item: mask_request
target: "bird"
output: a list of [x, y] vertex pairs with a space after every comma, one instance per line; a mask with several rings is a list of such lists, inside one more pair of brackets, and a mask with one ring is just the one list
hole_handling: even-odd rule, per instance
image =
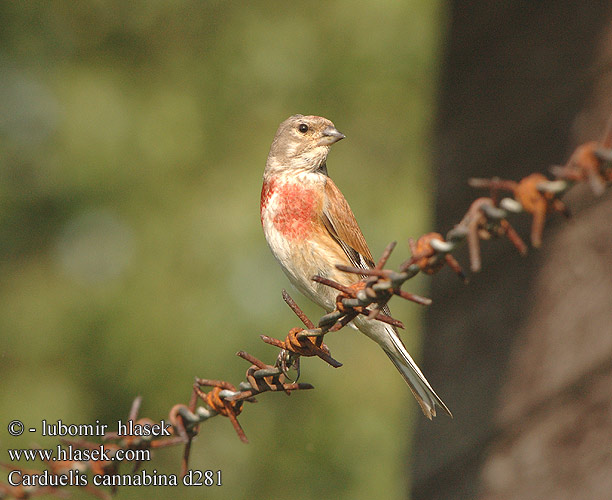
[[[281, 123], [272, 142], [264, 171], [260, 205], [261, 222], [267, 243], [289, 280], [303, 295], [329, 312], [334, 310], [337, 291], [313, 280], [313, 276], [318, 275], [348, 286], [358, 281], [361, 277], [336, 269], [337, 264], [367, 269], [374, 267], [373, 258], [348, 202], [328, 174], [327, 159], [331, 146], [345, 137], [330, 120], [319, 116], [295, 114]], [[452, 417], [450, 410], [436, 393], [408, 352], [394, 326], [360, 315], [353, 320], [354, 326], [371, 339], [378, 343], [404, 378], [426, 417], [431, 420], [436, 414], [437, 406]]]

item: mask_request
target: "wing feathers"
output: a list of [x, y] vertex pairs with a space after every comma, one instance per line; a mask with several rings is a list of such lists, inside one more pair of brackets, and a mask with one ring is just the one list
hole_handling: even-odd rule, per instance
[[[436, 406], [440, 407], [452, 417], [451, 413], [430, 385], [419, 368], [411, 357], [394, 327], [380, 324], [357, 318], [359, 329], [379, 343], [405, 379], [418, 402], [424, 414], [430, 419], [436, 415]], [[343, 196], [331, 179], [327, 177], [325, 187], [325, 199], [322, 216], [324, 226], [341, 248], [355, 267], [367, 269], [375, 266], [363, 235], [348, 204]], [[386, 305], [381, 309], [384, 314], [390, 315], [389, 309]]]
[[327, 177], [325, 187], [325, 201], [323, 209], [323, 223], [330, 234], [337, 241], [353, 265], [360, 268], [367, 269], [374, 266], [372, 256], [364, 237], [350, 208], [343, 195], [330, 178]]

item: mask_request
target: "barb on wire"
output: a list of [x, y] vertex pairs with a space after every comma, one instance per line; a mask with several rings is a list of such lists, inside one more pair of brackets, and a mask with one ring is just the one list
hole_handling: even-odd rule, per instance
[[481, 262], [480, 241], [498, 237], [507, 237], [521, 255], [526, 255], [527, 247], [506, 218], [508, 212], [495, 206], [493, 199], [481, 197], [475, 200], [471, 205], [463, 219], [447, 235], [447, 239], [453, 242], [453, 247], [467, 238], [468, 247], [470, 258], [470, 266], [473, 273], [481, 270]]
[[565, 181], [569, 184], [587, 181], [596, 197], [602, 195], [605, 189], [612, 181], [612, 116], [610, 118], [600, 142], [594, 141], [588, 142], [578, 147], [564, 166], [551, 166], [551, 171], [556, 178]]
[[549, 181], [543, 174], [535, 173], [524, 178], [519, 182], [503, 180], [497, 178], [489, 179], [470, 179], [469, 183], [472, 187], [487, 188], [491, 190], [490, 202], [494, 204], [500, 190], [507, 190], [513, 193], [515, 204], [508, 205], [508, 201], [504, 201], [505, 210], [501, 208], [505, 217], [508, 211], [524, 211], [532, 215], [533, 219], [532, 223], [531, 240], [532, 245], [537, 248], [541, 246], [541, 239], [547, 214], [554, 212], [560, 212], [569, 218], [569, 212], [559, 197], [567, 188], [566, 182]]
[[[397, 271], [385, 268], [396, 243], [387, 246], [375, 267], [367, 269], [338, 265], [339, 270], [356, 275], [360, 279], [348, 287], [324, 277], [314, 276], [314, 280], [338, 291], [334, 310], [321, 317], [317, 323], [311, 321], [284, 289], [282, 298], [305, 326], [292, 328], [283, 340], [265, 335], [260, 336], [265, 343], [279, 349], [275, 364], [270, 365], [241, 350], [236, 354], [251, 364], [238, 388], [227, 381], [196, 378], [191, 390], [190, 403], [173, 405], [167, 418], [170, 423], [169, 435], [155, 439], [151, 436], [108, 433], [104, 438], [105, 447], [112, 455], [121, 450], [148, 451], [169, 446], [184, 445], [181, 467], [182, 476], [187, 474], [192, 441], [199, 434], [202, 422], [218, 415], [228, 418], [240, 440], [247, 444], [247, 437], [238, 420], [247, 403], [257, 402], [255, 397], [267, 392], [282, 392], [289, 395], [294, 391], [313, 389], [311, 384], [298, 383], [301, 356], [317, 357], [336, 368], [342, 366], [331, 354], [323, 339], [326, 334], [338, 331], [360, 315], [403, 328], [401, 321], [391, 317], [387, 305], [394, 295], [424, 306], [431, 304], [431, 300], [402, 290], [404, 283], [419, 273], [433, 275], [447, 266], [466, 283], [467, 279], [453, 253], [461, 243], [467, 242], [471, 271], [476, 272], [482, 268], [480, 244], [484, 240], [501, 237], [506, 238], [522, 256], [527, 253], [527, 246], [508, 221], [510, 215], [523, 212], [532, 216], [531, 246], [540, 247], [546, 217], [555, 212], [570, 215], [560, 197], [576, 183], [587, 182], [596, 196], [612, 184], [612, 117], [601, 140], [585, 143], [576, 149], [565, 165], [550, 168], [555, 179], [550, 179], [540, 173], [533, 173], [518, 181], [499, 179], [469, 179], [470, 187], [489, 189], [490, 196], [475, 199], [458, 224], [448, 231], [445, 238], [439, 233], [429, 233], [409, 242], [412, 256], [400, 265]], [[71, 461], [46, 462], [51, 474], [84, 474], [90, 472], [104, 477], [117, 475], [120, 461], [107, 460]], [[35, 487], [11, 486], [0, 482], [0, 498], [25, 499], [44, 494], [60, 496], [63, 492], [56, 486]], [[138, 426], [153, 426], [154, 420], [138, 417], [142, 398], [136, 397], [127, 420]], [[100, 445], [82, 440], [62, 440], [67, 445], [92, 449]], [[110, 498], [106, 491], [88, 485], [86, 490], [100, 498]], [[38, 473], [6, 464], [0, 464], [4, 469]], [[294, 368], [297, 372], [296, 382], [291, 381], [288, 374]], [[142, 461], [135, 461], [133, 472], [138, 472]], [[504, 198], [500, 193], [511, 193]]]
[[[285, 340], [283, 341], [264, 335], [259, 336], [266, 343], [275, 346], [281, 349], [277, 360], [277, 364], [286, 376], [291, 367], [296, 367], [299, 376], [299, 361], [301, 356], [309, 357], [316, 356], [320, 358], [336, 369], [343, 364], [331, 357], [328, 347], [322, 343], [322, 337], [313, 338], [303, 335], [304, 329], [298, 327], [290, 330]], [[316, 325], [309, 319], [285, 290], [282, 293], [284, 300], [309, 330], [314, 330]]]
[[416, 240], [410, 238], [409, 245], [413, 256], [400, 267], [405, 268], [415, 265], [424, 273], [428, 275], [432, 275], [436, 273], [446, 264], [453, 270], [465, 284], [468, 280], [456, 259], [449, 253], [455, 247], [443, 239], [441, 234], [432, 232], [422, 236]]

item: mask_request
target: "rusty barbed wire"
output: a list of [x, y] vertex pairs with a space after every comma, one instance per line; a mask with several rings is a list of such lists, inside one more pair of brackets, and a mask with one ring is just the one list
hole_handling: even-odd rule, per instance
[[[314, 280], [337, 290], [336, 308], [321, 317], [315, 325], [283, 289], [283, 298], [305, 327], [292, 328], [283, 340], [261, 334], [262, 341], [281, 350], [272, 366], [243, 351], [236, 354], [250, 364], [243, 381], [236, 387], [227, 381], [196, 378], [188, 404], [176, 404], [169, 410], [168, 421], [171, 425], [168, 436], [155, 439], [151, 436], [106, 434], [103, 441], [111, 453], [141, 450], [151, 451], [160, 448], [180, 445], [184, 446], [181, 468], [182, 476], [188, 471], [192, 441], [199, 434], [202, 423], [218, 415], [228, 418], [240, 440], [248, 444], [248, 439], [238, 420], [245, 403], [257, 402], [255, 397], [267, 392], [282, 392], [288, 395], [295, 391], [313, 389], [312, 385], [298, 382], [301, 356], [318, 357], [336, 369], [343, 365], [331, 356], [323, 340], [326, 334], [338, 331], [360, 315], [403, 328], [402, 322], [384, 313], [387, 304], [394, 295], [424, 306], [431, 304], [431, 299], [412, 294], [401, 289], [404, 283], [419, 273], [434, 275], [447, 265], [466, 283], [467, 279], [453, 253], [462, 243], [467, 242], [471, 270], [476, 273], [482, 269], [480, 242], [494, 238], [506, 238], [522, 256], [527, 253], [527, 246], [507, 219], [513, 214], [526, 213], [531, 217], [531, 246], [541, 247], [543, 231], [547, 217], [553, 213], [570, 214], [560, 197], [577, 183], [588, 183], [594, 195], [599, 196], [612, 184], [612, 117], [601, 141], [591, 141], [577, 147], [565, 165], [550, 167], [552, 179], [541, 173], [533, 173], [518, 181], [506, 180], [495, 177], [490, 179], [472, 178], [467, 182], [471, 187], [489, 190], [489, 197], [480, 197], [473, 201], [459, 223], [447, 232], [446, 237], [433, 231], [409, 242], [412, 256], [400, 265], [397, 271], [386, 269], [385, 265], [396, 246], [395, 242], [388, 245], [374, 268], [366, 270], [338, 264], [338, 269], [361, 277], [352, 286], [345, 286], [321, 276], [314, 276]], [[84, 474], [89, 472], [103, 476], [113, 476], [119, 473], [120, 461], [89, 461], [55, 461], [46, 463], [50, 474]], [[61, 486], [15, 486], [0, 482], [0, 498], [28, 499], [45, 494], [61, 496]], [[139, 396], [134, 400], [127, 420], [142, 425], [155, 425], [152, 419], [138, 417], [142, 400]], [[100, 444], [82, 440], [62, 440], [63, 444], [95, 449]], [[109, 493], [88, 484], [85, 489], [93, 495], [106, 499]], [[32, 474], [42, 472], [24, 469], [8, 464], [0, 464], [3, 469], [18, 470]], [[290, 370], [297, 371], [296, 382], [289, 378]], [[142, 461], [135, 461], [132, 472], [138, 471]], [[116, 486], [111, 486], [111, 493], [116, 492]], [[501, 197], [506, 191], [510, 196]]]

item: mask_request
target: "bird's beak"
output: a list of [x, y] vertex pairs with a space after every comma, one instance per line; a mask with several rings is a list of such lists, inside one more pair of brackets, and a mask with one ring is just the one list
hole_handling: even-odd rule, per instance
[[322, 132], [323, 137], [318, 141], [318, 146], [326, 145], [330, 145], [346, 137], [334, 127], [328, 127]]

